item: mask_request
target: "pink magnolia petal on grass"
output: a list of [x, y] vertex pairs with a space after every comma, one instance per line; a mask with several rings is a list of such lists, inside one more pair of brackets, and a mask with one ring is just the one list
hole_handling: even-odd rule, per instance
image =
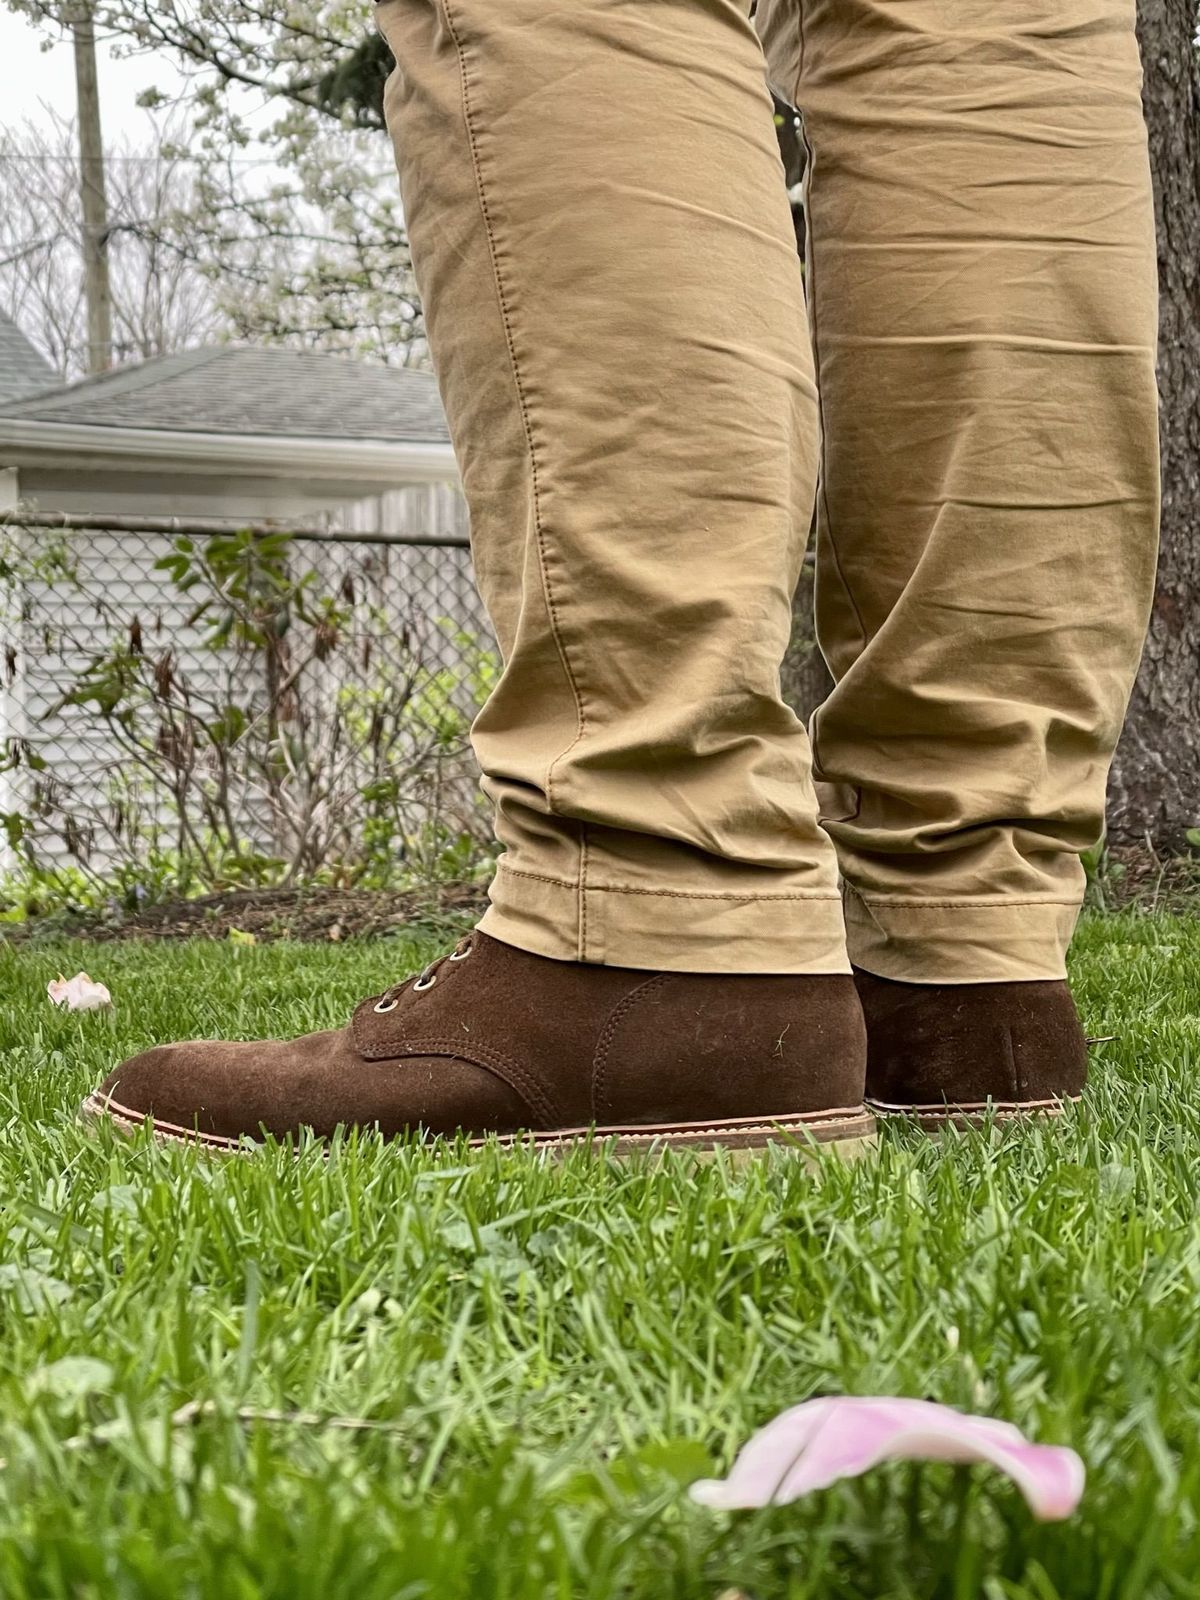
[[987, 1462], [1006, 1474], [1021, 1492], [1039, 1520], [1060, 1520], [1073, 1514], [1083, 1492], [1086, 1468], [1076, 1452], [1068, 1448], [1029, 1443], [1015, 1426], [1002, 1421], [965, 1414], [935, 1402], [905, 1398], [831, 1397], [813, 1400], [783, 1412], [751, 1437], [724, 1480], [700, 1480], [691, 1486], [690, 1495], [696, 1502], [719, 1509], [755, 1508], [792, 1501], [889, 1460], [932, 1460], [959, 1463]]
[[68, 980], [60, 976], [47, 984], [47, 993], [52, 1003], [57, 1006], [64, 1006], [69, 1011], [87, 1011], [106, 1008], [112, 1005], [111, 994], [105, 985], [94, 981], [83, 971]]

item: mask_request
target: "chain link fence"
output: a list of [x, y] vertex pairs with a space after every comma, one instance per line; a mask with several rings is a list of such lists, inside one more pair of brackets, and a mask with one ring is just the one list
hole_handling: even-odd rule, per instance
[[0, 527], [0, 646], [2, 650], [0, 798], [7, 871], [75, 873], [98, 884], [118, 880], [156, 891], [328, 876], [344, 882], [382, 881], [397, 871], [426, 875], [457, 867], [490, 836], [468, 740], [469, 724], [499, 670], [490, 628], [472, 578], [466, 537], [341, 533], [321, 529], [235, 528], [144, 519], [61, 519], [53, 525], [14, 521]]

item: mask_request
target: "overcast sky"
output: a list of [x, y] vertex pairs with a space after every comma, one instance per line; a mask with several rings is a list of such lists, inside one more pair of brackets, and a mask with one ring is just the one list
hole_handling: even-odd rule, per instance
[[[47, 106], [54, 106], [61, 114], [71, 118], [74, 110], [74, 71], [72, 47], [68, 38], [43, 53], [41, 45], [44, 36], [25, 19], [0, 6], [0, 126], [16, 126], [26, 119], [45, 120]], [[165, 56], [151, 54], [125, 59], [115, 59], [106, 41], [98, 45], [103, 133], [107, 143], [119, 144], [125, 136], [141, 144], [149, 137], [150, 115], [135, 104], [138, 93], [152, 86], [171, 94], [182, 81], [179, 72]]]

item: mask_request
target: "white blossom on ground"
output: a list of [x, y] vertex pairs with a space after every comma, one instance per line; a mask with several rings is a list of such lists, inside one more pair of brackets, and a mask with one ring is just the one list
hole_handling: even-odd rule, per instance
[[90, 1011], [112, 1007], [112, 998], [109, 990], [104, 984], [92, 980], [87, 973], [81, 971], [68, 980], [61, 975], [47, 984], [47, 992], [52, 1003], [69, 1011]]

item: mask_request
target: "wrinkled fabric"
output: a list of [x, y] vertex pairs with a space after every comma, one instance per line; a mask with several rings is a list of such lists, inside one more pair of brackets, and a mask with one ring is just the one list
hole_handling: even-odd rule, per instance
[[[808, 182], [810, 332], [758, 39], [738, 0], [383, 0], [376, 16], [397, 60], [385, 99], [431, 348], [471, 511], [476, 570], [505, 664], [473, 735], [504, 848], [483, 927], [499, 939], [551, 958], [680, 971], [848, 972], [849, 964], [905, 981], [960, 982], [1059, 978], [1083, 887], [1079, 856], [1100, 834], [1106, 773], [1137, 662], [1151, 591], [1157, 512], [1154, 247], [1131, 0], [768, 0], [757, 12], [775, 89], [801, 107], [812, 152]], [[790, 604], [816, 504], [818, 637], [838, 684], [808, 737], [778, 693]]]

